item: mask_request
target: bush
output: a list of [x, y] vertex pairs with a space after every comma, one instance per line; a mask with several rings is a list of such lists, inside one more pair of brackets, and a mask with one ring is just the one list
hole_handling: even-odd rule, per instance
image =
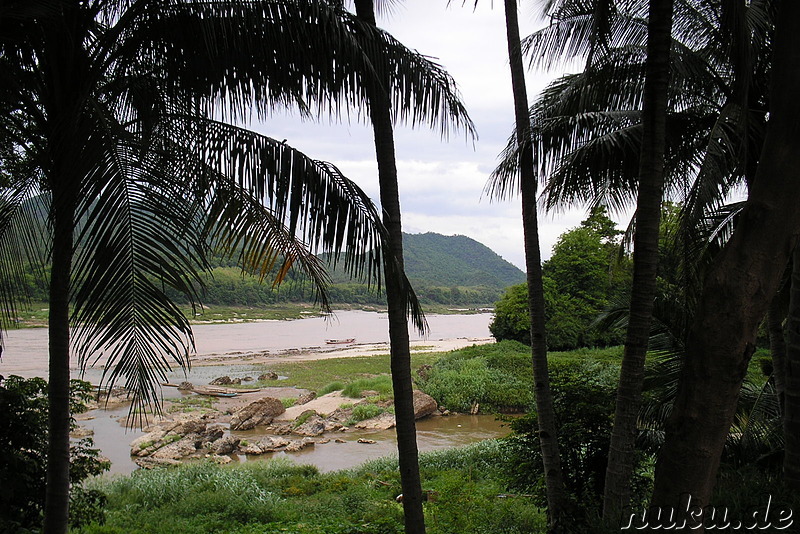
[[347, 384], [342, 390], [342, 395], [352, 398], [361, 398], [363, 391], [377, 391], [381, 397], [390, 398], [393, 396], [393, 389], [390, 375], [381, 375], [376, 377], [360, 379], [354, 382]]
[[439, 404], [451, 410], [463, 412], [469, 412], [475, 403], [479, 404], [482, 412], [510, 412], [526, 410], [532, 401], [532, 378], [530, 349], [520, 343], [512, 341], [504, 341], [496, 344], [472, 347], [452, 352], [446, 355], [433, 365], [425, 378], [420, 380], [420, 387], [427, 393], [436, 399]]
[[[11, 376], [5, 379], [0, 375], [0, 447], [3, 451], [0, 467], [0, 478], [3, 482], [3, 489], [0, 493], [0, 532], [18, 532], [27, 529], [37, 529], [41, 523], [41, 514], [44, 507], [48, 418], [47, 381], [40, 378], [25, 379], [18, 376]], [[72, 483], [70, 521], [74, 527], [91, 520], [99, 520], [102, 514], [103, 497], [99, 494], [81, 491], [80, 483], [87, 478], [101, 473], [109, 468], [108, 462], [101, 461], [91, 439], [85, 437], [71, 446], [70, 479]], [[70, 409], [73, 414], [85, 412], [87, 403], [91, 398], [91, 384], [72, 379]]]
[[[550, 371], [551, 387], [556, 415], [556, 424], [566, 487], [577, 503], [582, 506], [589, 516], [598, 514], [601, 508], [609, 443], [612, 426], [619, 369], [618, 365], [594, 361], [567, 361], [552, 362]], [[531, 491], [543, 497], [540, 503], [544, 504], [544, 480], [536, 414], [532, 413], [512, 422], [514, 434], [505, 441], [510, 463], [513, 467], [508, 474], [513, 485], [523, 491]], [[632, 495], [642, 497], [650, 492], [646, 487], [649, 483], [645, 456], [641, 454]]]
[[351, 417], [346, 424], [351, 425], [357, 422], [375, 417], [386, 411], [384, 408], [375, 404], [367, 403], [354, 405]]

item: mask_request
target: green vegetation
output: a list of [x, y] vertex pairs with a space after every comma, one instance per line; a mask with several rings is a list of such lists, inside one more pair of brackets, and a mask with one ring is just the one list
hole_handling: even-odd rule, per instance
[[169, 413], [178, 412], [208, 411], [212, 409], [213, 401], [211, 397], [199, 395], [189, 395], [173, 399], [169, 399], [170, 405], [168, 409]]
[[[109, 495], [106, 525], [93, 525], [80, 531], [86, 534], [202, 534], [207, 533], [246, 534], [285, 532], [300, 534], [389, 534], [402, 532], [402, 505], [394, 500], [401, 491], [396, 459], [388, 458], [367, 463], [353, 470], [322, 474], [313, 467], [272, 460], [247, 463], [235, 466], [219, 466], [212, 463], [187, 464], [178, 468], [136, 472], [129, 476], [110, 481], [97, 479], [91, 486]], [[425, 505], [429, 533], [436, 534], [460, 532], [503, 533], [526, 533], [544, 532], [544, 513], [526, 497], [503, 497], [509, 492], [504, 480], [503, 454], [498, 442], [489, 441], [467, 447], [422, 455], [420, 461], [425, 490], [432, 496]]]
[[[3, 446], [3, 460], [0, 464], [0, 477], [3, 486], [0, 492], [0, 532], [27, 532], [40, 526], [44, 500], [46, 453], [48, 444], [47, 427], [48, 412], [47, 393], [47, 382], [40, 378], [25, 379], [14, 375], [4, 379], [0, 375], [0, 442]], [[100, 459], [91, 439], [82, 438], [70, 446], [70, 522], [74, 527], [93, 520], [100, 520], [105, 498], [100, 492], [86, 489], [82, 483], [89, 477], [100, 474], [109, 468], [109, 463]], [[73, 414], [85, 412], [87, 405], [92, 399], [92, 388], [89, 383], [73, 379], [70, 384], [70, 409]], [[72, 419], [71, 427], [77, 426]]]
[[[337, 358], [310, 361], [288, 362], [270, 365], [269, 369], [289, 378], [281, 381], [281, 385], [290, 386], [321, 392], [328, 386], [334, 388], [327, 392], [338, 390], [340, 385], [345, 385], [362, 378], [374, 378], [379, 375], [388, 375], [390, 371], [390, 358], [388, 354], [378, 354], [368, 356]], [[413, 367], [432, 364], [441, 357], [441, 353], [417, 353], [412, 355], [412, 363]], [[330, 384], [334, 382], [341, 384]]]
[[[552, 350], [569, 350], [581, 347], [619, 345], [623, 340], [623, 331], [616, 325], [600, 328], [594, 322], [605, 308], [623, 298], [629, 290], [631, 279], [629, 258], [618, 259], [618, 236], [621, 232], [616, 229], [614, 222], [607, 217], [605, 208], [601, 207], [593, 210], [580, 226], [563, 233], [554, 247], [552, 257], [543, 264], [543, 279], [548, 347]], [[527, 302], [527, 285], [523, 283], [508, 288], [501, 299], [495, 305], [495, 317], [489, 329], [497, 340], [512, 339], [530, 345], [530, 321]]]
[[351, 416], [347, 423], [348, 427], [363, 420], [370, 419], [388, 411], [387, 409], [376, 404], [368, 403], [361, 403], [353, 406], [353, 411]]
[[297, 398], [293, 397], [288, 397], [280, 399], [282, 404], [284, 408], [288, 408], [295, 405], [297, 401]]
[[391, 377], [388, 375], [382, 375], [372, 378], [365, 378], [357, 380], [348, 384], [343, 388], [342, 393], [344, 396], [352, 398], [361, 398], [364, 391], [374, 391], [378, 393], [378, 396], [387, 397], [391, 397], [393, 392]]

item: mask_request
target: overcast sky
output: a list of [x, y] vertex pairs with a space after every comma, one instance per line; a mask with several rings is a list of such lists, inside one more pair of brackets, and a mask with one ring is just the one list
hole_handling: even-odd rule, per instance
[[[446, 0], [406, 0], [379, 19], [379, 25], [408, 47], [433, 58], [455, 78], [468, 111], [476, 126], [480, 138], [473, 144], [460, 132], [443, 142], [435, 132], [401, 126], [396, 128], [396, 148], [404, 232], [410, 233], [436, 232], [447, 235], [463, 234], [487, 245], [507, 260], [524, 269], [519, 199], [508, 201], [489, 201], [483, 194], [484, 186], [513, 127], [513, 107], [502, 2], [481, 1], [475, 11], [470, 1], [464, 8], [456, 0], [449, 8]], [[379, 196], [372, 130], [356, 117], [339, 124], [308, 122], [292, 116], [276, 115], [256, 126], [260, 132], [288, 143], [311, 157], [332, 162], [357, 183], [377, 202]], [[540, 234], [543, 259], [548, 257], [559, 234], [579, 224], [586, 214], [581, 209], [553, 215], [540, 213]], [[548, 73], [527, 71], [529, 99], [533, 99], [549, 80], [563, 73], [559, 71]], [[527, 35], [541, 25], [532, 9], [523, 5], [520, 15], [521, 35]]]

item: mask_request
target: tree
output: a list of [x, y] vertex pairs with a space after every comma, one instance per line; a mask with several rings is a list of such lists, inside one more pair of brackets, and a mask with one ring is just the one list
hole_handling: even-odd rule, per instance
[[545, 326], [544, 293], [538, 231], [536, 196], [537, 184], [533, 166], [533, 151], [530, 141], [530, 123], [527, 112], [528, 104], [521, 50], [516, 0], [504, 0], [506, 22], [507, 42], [515, 107], [516, 141], [521, 148], [519, 164], [520, 177], [519, 181], [522, 203], [522, 216], [527, 279], [534, 381], [534, 389], [540, 442], [545, 476], [549, 519], [552, 529], [560, 529], [568, 505], [561, 467], [552, 395], [550, 389], [547, 359], [547, 346]]
[[[367, 88], [367, 98], [370, 103], [370, 118], [373, 128], [377, 161], [383, 222], [388, 232], [388, 244], [394, 259], [384, 264], [389, 325], [391, 372], [395, 403], [396, 431], [406, 533], [425, 533], [425, 527], [417, 450], [407, 313], [409, 303], [397, 278], [398, 269], [393, 262], [399, 263], [399, 273], [403, 267], [403, 241], [392, 115], [393, 106], [389, 95], [383, 86], [388, 77], [382, 73], [383, 62], [373, 56], [373, 62], [378, 68], [379, 76]], [[443, 102], [442, 108], [457, 124], [462, 123], [470, 133], [474, 134], [471, 122], [454, 93]], [[372, 26], [376, 26], [374, 0], [354, 0], [357, 17]], [[449, 80], [444, 80], [448, 87], [453, 86]], [[417, 327], [422, 329], [423, 325], [418, 323]]]
[[[296, 105], [307, 116], [315, 106], [368, 106], [363, 83], [375, 74], [365, 50], [382, 49], [388, 78], [400, 116], [427, 117], [428, 103], [440, 101], [440, 88], [428, 76], [439, 74], [422, 56], [411, 52], [382, 32], [370, 30], [334, 5], [296, 0], [272, 0], [218, 3], [88, 2], [39, 0], [11, 5], [0, 22], [3, 91], [0, 95], [0, 139], [33, 164], [0, 192], [1, 301], [12, 302], [22, 257], [41, 262], [41, 252], [53, 262], [50, 281], [50, 353], [48, 477], [44, 532], [65, 532], [68, 512], [69, 424], [68, 390], [70, 345], [76, 349], [81, 367], [101, 353], [107, 358], [106, 381], [121, 379], [135, 392], [132, 412], [158, 400], [154, 387], [172, 362], [186, 367], [193, 342], [189, 323], [165, 294], [165, 287], [177, 289], [196, 302], [209, 248], [219, 247], [265, 277], [276, 265], [278, 283], [295, 263], [317, 283], [324, 307], [325, 272], [305, 243], [342, 261], [351, 273], [376, 278], [387, 250], [379, 216], [367, 197], [332, 165], [311, 160], [287, 145], [211, 117], [222, 115], [234, 121], [246, 119], [252, 106], [262, 116], [274, 106]], [[30, 224], [33, 205], [47, 214], [48, 228]], [[402, 273], [393, 278], [410, 289]]]
[[648, 344], [656, 287], [656, 281], [659, 252], [659, 227], [664, 185], [664, 163], [668, 90], [670, 73], [670, 55], [672, 19], [672, 0], [650, 0], [647, 47], [647, 56], [642, 115], [643, 136], [640, 160], [633, 258], [633, 278], [628, 326], [620, 374], [613, 428], [610, 443], [604, 495], [603, 516], [606, 521], [618, 521], [630, 498], [630, 485], [634, 464], [634, 446], [637, 433], [637, 421], [644, 378], [644, 367]]
[[766, 138], [749, 196], [732, 235], [707, 272], [688, 340], [686, 359], [681, 375], [675, 406], [667, 425], [666, 439], [657, 463], [653, 505], [675, 508], [682, 495], [692, 495], [692, 505], [707, 506], [714, 485], [722, 449], [732, 421], [741, 384], [754, 347], [756, 330], [777, 290], [780, 279], [800, 235], [800, 215], [792, 208], [800, 194], [800, 173], [795, 162], [784, 156], [799, 150], [794, 122], [800, 110], [795, 94], [800, 86], [800, 6], [793, 2], [781, 2], [776, 20], [769, 117]]

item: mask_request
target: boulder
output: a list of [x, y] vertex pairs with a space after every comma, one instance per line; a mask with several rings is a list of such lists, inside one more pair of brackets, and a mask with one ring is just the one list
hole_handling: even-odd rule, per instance
[[397, 425], [393, 414], [386, 412], [384, 412], [375, 417], [355, 423], [355, 428], [367, 430], [385, 430], [393, 428]]
[[290, 441], [284, 438], [276, 436], [265, 436], [256, 441], [243, 446], [242, 446], [240, 441], [240, 451], [246, 454], [254, 455], [258, 455], [271, 452], [275, 452], [289, 445]]
[[303, 405], [313, 400], [317, 397], [317, 393], [313, 391], [310, 392], [306, 394], [302, 395], [301, 395], [297, 398], [296, 405]]
[[180, 461], [147, 457], [133, 459], [134, 463], [138, 466], [144, 469], [151, 469], [165, 467], [170, 467], [180, 465]]
[[315, 413], [315, 414], [306, 419], [306, 421], [293, 430], [294, 434], [305, 436], [317, 436], [322, 434], [326, 430], [325, 420]]
[[414, 416], [416, 420], [430, 415], [437, 411], [438, 407], [437, 402], [430, 396], [419, 390], [413, 390], [413, 396]]
[[227, 436], [221, 437], [212, 443], [210, 447], [211, 451], [216, 455], [225, 455], [233, 453], [239, 445], [241, 439], [239, 439], [229, 435]]
[[183, 381], [178, 385], [177, 389], [183, 391], [190, 391], [194, 389], [194, 385], [190, 382], [186, 381]]
[[248, 430], [253, 428], [258, 425], [264, 425], [268, 424], [278, 415], [284, 412], [285, 409], [281, 401], [275, 398], [268, 397], [264, 397], [253, 402], [235, 411], [232, 415], [230, 425], [230, 430]]
[[261, 381], [276, 380], [279, 378], [276, 372], [268, 371], [258, 376], [258, 380]]
[[308, 438], [304, 438], [300, 440], [294, 440], [289, 443], [284, 450], [287, 452], [296, 452], [311, 446], [315, 445], [315, 441]]
[[196, 453], [197, 449], [196, 445], [198, 436], [194, 435], [189, 435], [171, 443], [167, 444], [161, 447], [150, 455], [151, 457], [159, 459], [178, 460], [192, 455]]
[[209, 385], [231, 385], [233, 382], [230, 377], [226, 375], [226, 376], [219, 377], [215, 378], [209, 382]]

